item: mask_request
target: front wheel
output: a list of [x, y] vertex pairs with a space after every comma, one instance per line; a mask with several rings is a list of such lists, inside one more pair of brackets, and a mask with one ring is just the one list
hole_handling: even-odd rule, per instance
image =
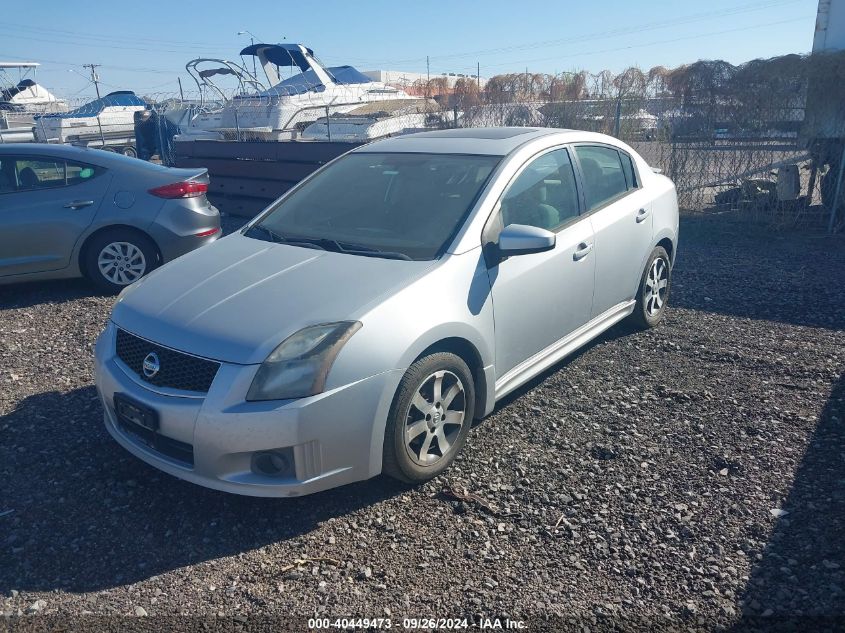
[[464, 361], [453, 353], [439, 352], [418, 359], [405, 373], [394, 398], [385, 432], [383, 466], [385, 474], [408, 483], [422, 483], [442, 473], [453, 461], [464, 445], [473, 420], [475, 396], [472, 374]]
[[671, 286], [671, 269], [669, 255], [663, 247], [658, 246], [652, 252], [646, 265], [642, 275], [634, 311], [631, 315], [631, 319], [635, 325], [643, 329], [655, 327], [662, 321], [669, 298]]

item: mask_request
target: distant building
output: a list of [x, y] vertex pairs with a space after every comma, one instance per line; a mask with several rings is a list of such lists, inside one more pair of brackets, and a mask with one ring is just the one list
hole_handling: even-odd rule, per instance
[[[409, 93], [422, 96], [425, 91], [425, 85], [429, 76], [425, 73], [420, 73], [390, 70], [371, 70], [362, 73], [371, 79], [399, 88]], [[479, 80], [475, 75], [459, 73], [430, 74], [430, 80], [445, 79], [449, 90], [453, 89], [458, 79], [465, 79], [478, 82], [482, 90], [487, 81], [484, 77]]]

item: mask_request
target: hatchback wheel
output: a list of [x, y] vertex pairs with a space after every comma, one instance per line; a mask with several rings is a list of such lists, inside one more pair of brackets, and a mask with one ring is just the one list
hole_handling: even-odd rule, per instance
[[473, 420], [475, 396], [473, 379], [470, 370], [461, 358], [451, 353], [439, 352], [419, 359], [409, 368], [401, 381], [392, 405], [385, 433], [383, 471], [392, 477], [410, 483], [423, 482], [440, 474], [451, 464], [465, 442]]
[[144, 276], [158, 265], [157, 251], [152, 241], [140, 234], [128, 231], [116, 230], [107, 232], [95, 237], [86, 249], [85, 273], [88, 278], [104, 291], [115, 293]]
[[655, 327], [663, 319], [671, 288], [671, 273], [670, 260], [668, 254], [664, 248], [658, 246], [653, 250], [642, 275], [635, 309], [631, 317], [635, 324], [644, 329]]

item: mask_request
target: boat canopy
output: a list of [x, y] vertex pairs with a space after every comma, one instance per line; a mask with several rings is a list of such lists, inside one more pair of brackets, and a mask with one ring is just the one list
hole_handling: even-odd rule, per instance
[[258, 56], [256, 57], [264, 56], [266, 60], [280, 67], [285, 67], [296, 66], [304, 71], [310, 67], [302, 51], [303, 48], [313, 58], [313, 51], [309, 48], [296, 44], [272, 44], [258, 43], [247, 47], [240, 51], [240, 55]]
[[46, 118], [80, 118], [97, 116], [102, 113], [105, 108], [112, 107], [140, 106], [145, 107], [147, 104], [144, 100], [135, 95], [133, 91], [117, 91], [108, 94], [100, 98], [67, 112], [59, 113], [52, 113], [36, 116], [35, 119]]

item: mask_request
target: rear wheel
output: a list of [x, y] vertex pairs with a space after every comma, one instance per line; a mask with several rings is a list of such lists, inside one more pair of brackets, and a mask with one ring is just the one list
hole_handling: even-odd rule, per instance
[[150, 239], [139, 233], [126, 230], [114, 229], [95, 236], [86, 248], [85, 265], [85, 274], [93, 283], [106, 292], [115, 293], [144, 276], [158, 265], [157, 249]]
[[671, 269], [669, 255], [663, 247], [658, 246], [652, 251], [642, 275], [635, 308], [630, 318], [635, 325], [643, 329], [655, 327], [663, 319], [671, 288]]
[[385, 432], [383, 464], [383, 471], [390, 476], [409, 483], [419, 483], [439, 475], [451, 464], [464, 445], [473, 420], [475, 395], [472, 374], [464, 361], [456, 355], [446, 352], [439, 352], [419, 359], [405, 373], [394, 398]]
[[120, 152], [125, 156], [137, 158], [137, 149], [133, 146], [126, 146], [121, 148]]

